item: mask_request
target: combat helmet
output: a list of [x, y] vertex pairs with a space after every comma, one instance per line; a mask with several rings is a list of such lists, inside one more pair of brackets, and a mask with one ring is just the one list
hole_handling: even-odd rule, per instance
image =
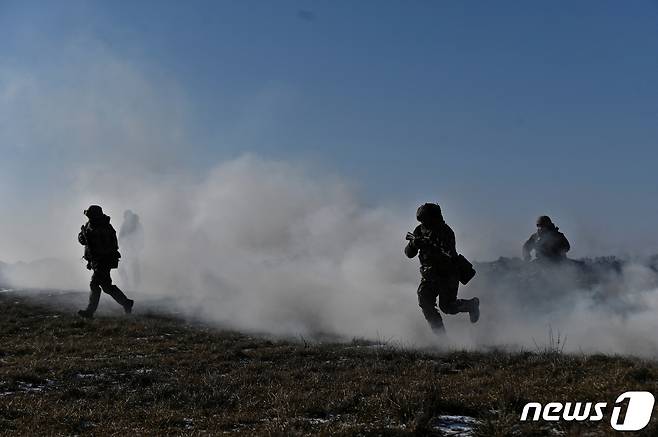
[[434, 203], [426, 203], [418, 207], [416, 215], [418, 221], [422, 223], [430, 223], [443, 221], [442, 211], [439, 205]]
[[539, 227], [554, 228], [555, 226], [549, 216], [544, 215], [537, 217], [536, 225]]
[[91, 205], [85, 210], [84, 211], [84, 215], [88, 217], [89, 219], [93, 219], [102, 217], [104, 215], [102, 209], [99, 205]]

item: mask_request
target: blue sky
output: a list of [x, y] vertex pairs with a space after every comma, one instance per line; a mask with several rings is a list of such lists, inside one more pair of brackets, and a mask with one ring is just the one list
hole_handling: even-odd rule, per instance
[[[82, 37], [127, 62], [134, 62], [160, 83], [171, 83], [157, 94], [181, 93], [188, 141], [180, 165], [198, 169], [245, 152], [286, 160], [306, 160], [353, 181], [373, 201], [403, 201], [449, 197], [464, 215], [479, 216], [482, 221], [527, 223], [519, 232], [525, 238], [536, 215], [549, 212], [576, 229], [592, 225], [597, 231], [642, 244], [658, 244], [658, 171], [658, 2], [579, 1], [527, 2], [401, 1], [158, 1], [0, 2], [0, 67], [64, 79], [68, 58], [60, 53], [62, 48]], [[6, 142], [3, 164], [5, 200], [43, 195], [55, 180], [61, 183], [60, 161], [74, 159], [43, 144], [20, 148]], [[29, 182], [20, 179], [28, 167], [32, 176]]]

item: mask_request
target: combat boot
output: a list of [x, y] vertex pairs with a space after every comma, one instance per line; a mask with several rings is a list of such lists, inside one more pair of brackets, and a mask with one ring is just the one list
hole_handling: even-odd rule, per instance
[[441, 327], [433, 327], [431, 328], [433, 333], [437, 338], [442, 339], [446, 338], [447, 336], [446, 331], [444, 326], [439, 326]]
[[446, 330], [442, 321], [433, 321], [430, 323], [430, 327], [434, 335], [440, 339], [442, 339], [446, 337]]
[[469, 316], [471, 323], [476, 323], [479, 319], [480, 315], [479, 306], [479, 300], [476, 296], [475, 298], [471, 299], [471, 306], [468, 312], [469, 312]]
[[79, 316], [86, 319], [93, 319], [93, 312], [91, 312], [88, 310], [79, 310], [78, 313]]

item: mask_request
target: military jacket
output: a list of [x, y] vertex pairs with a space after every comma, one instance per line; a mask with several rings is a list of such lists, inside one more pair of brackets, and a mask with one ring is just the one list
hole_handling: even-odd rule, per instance
[[457, 255], [455, 239], [455, 235], [453, 231], [444, 221], [439, 224], [431, 227], [424, 224], [418, 225], [413, 232], [415, 239], [408, 242], [405, 248], [405, 253], [410, 259], [418, 254], [420, 262], [422, 267], [435, 267], [441, 270], [449, 269], [453, 267], [454, 261]]
[[539, 259], [558, 260], [565, 257], [567, 252], [570, 250], [570, 244], [566, 237], [556, 228], [547, 230], [541, 233], [537, 232], [531, 235], [524, 245], [523, 250], [524, 257], [529, 258], [531, 250], [535, 250], [536, 258]]
[[84, 258], [88, 261], [90, 266], [95, 269], [101, 266], [116, 268], [120, 255], [118, 251], [118, 244], [115, 230], [110, 223], [110, 216], [103, 215], [100, 219], [89, 221], [82, 227], [78, 237], [79, 243], [85, 246]]

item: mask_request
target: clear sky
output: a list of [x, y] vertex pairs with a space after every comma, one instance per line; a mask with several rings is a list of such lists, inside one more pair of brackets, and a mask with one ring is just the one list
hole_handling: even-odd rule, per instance
[[[643, 245], [658, 245], [658, 1], [494, 1], [236, 1], [81, 1], [33, 2], [0, 0], [0, 106], [0, 128], [13, 134], [0, 133], [3, 204], [29, 203], [66, 177], [60, 171], [66, 161], [76, 160], [43, 135], [24, 135], [20, 129], [35, 129], [10, 99], [17, 79], [7, 71], [63, 83], [78, 80], [67, 73], [71, 64], [84, 61], [86, 54], [71, 54], [70, 45], [87, 46], [94, 57], [100, 51], [126, 63], [138, 65], [143, 75], [164, 86], [156, 93], [163, 106], [174, 100], [187, 129], [185, 153], [177, 155], [180, 165], [198, 169], [245, 152], [278, 159], [311, 161], [355, 183], [373, 202], [430, 199], [443, 195], [460, 204], [461, 213], [498, 223], [528, 224], [518, 230], [521, 240], [527, 236], [537, 215], [547, 213], [578, 232], [590, 226], [598, 232]], [[176, 120], [176, 111], [166, 116]]]

